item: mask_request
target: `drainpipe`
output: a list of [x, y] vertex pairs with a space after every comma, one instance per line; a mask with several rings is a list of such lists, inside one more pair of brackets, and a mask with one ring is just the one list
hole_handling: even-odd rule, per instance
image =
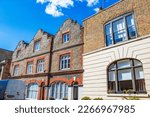
[[50, 80], [51, 76], [51, 71], [52, 59], [52, 55], [53, 43], [53, 39], [54, 39], [52, 35], [51, 38], [50, 49], [49, 47], [50, 50], [49, 61], [48, 74], [47, 87], [47, 94], [46, 99], [48, 99], [49, 93]]

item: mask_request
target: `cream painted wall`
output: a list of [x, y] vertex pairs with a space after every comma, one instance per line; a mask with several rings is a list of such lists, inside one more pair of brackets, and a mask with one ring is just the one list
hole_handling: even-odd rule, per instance
[[138, 96], [147, 97], [149, 93], [150, 95], [150, 35], [149, 35], [142, 37], [131, 40], [114, 45], [110, 47], [106, 47], [102, 49], [94, 51], [89, 53], [83, 54], [83, 67], [85, 71], [84, 70], [83, 83], [83, 88], [82, 97], [87, 96], [91, 97], [92, 98], [101, 97], [105, 99], [122, 99], [122, 97], [123, 95], [114, 94], [113, 96], [107, 94], [107, 68], [109, 65], [111, 63], [117, 60], [127, 58], [134, 58], [140, 60], [143, 64], [144, 73], [145, 79], [146, 87], [148, 94], [143, 95], [140, 95]]

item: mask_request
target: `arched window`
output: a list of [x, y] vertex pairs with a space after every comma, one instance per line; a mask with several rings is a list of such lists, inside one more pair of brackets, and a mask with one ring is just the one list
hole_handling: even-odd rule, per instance
[[143, 69], [142, 63], [138, 60], [134, 59], [123, 59], [125, 60], [120, 60], [113, 63], [108, 67], [108, 93], [146, 93], [145, 84]]
[[27, 90], [27, 98], [32, 99], [37, 99], [38, 93], [38, 84], [36, 83], [32, 83], [28, 85]]
[[68, 85], [66, 83], [60, 82], [56, 82], [58, 83], [53, 83], [50, 88], [50, 97], [53, 97], [55, 99], [59, 99], [68, 98]]

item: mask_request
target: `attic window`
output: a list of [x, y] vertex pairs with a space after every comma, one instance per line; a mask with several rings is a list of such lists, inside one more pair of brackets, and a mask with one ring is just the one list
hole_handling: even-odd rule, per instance
[[21, 50], [18, 50], [16, 58], [20, 58], [21, 56]]
[[63, 43], [65, 43], [69, 42], [70, 38], [70, 35], [68, 31], [66, 34], [65, 32], [62, 36], [63, 38]]
[[39, 51], [40, 49], [40, 41], [36, 41], [34, 44], [34, 51]]

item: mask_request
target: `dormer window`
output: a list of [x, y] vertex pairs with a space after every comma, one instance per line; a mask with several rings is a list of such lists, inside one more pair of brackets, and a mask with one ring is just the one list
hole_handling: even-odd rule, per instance
[[63, 36], [63, 43], [65, 43], [69, 42], [70, 38], [70, 36], [69, 31], [68, 33], [64, 33]]
[[40, 41], [36, 41], [34, 44], [34, 51], [39, 51], [40, 49]]
[[20, 58], [21, 56], [21, 51], [20, 49], [17, 53], [17, 54], [16, 58]]
[[105, 25], [105, 34], [106, 46], [112, 45], [123, 41], [129, 40], [133, 38], [136, 38], [137, 34], [136, 28], [135, 24], [134, 17], [133, 13], [129, 13], [129, 14], [124, 15], [113, 20], [109, 22]]

